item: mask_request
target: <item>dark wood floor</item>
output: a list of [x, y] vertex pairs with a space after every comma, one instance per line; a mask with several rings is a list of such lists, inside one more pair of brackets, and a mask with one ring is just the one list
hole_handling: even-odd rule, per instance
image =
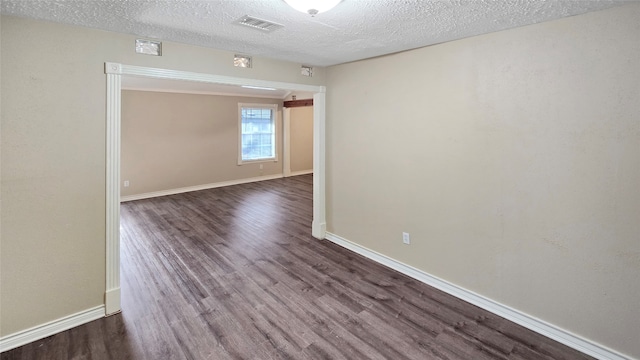
[[1, 359], [480, 359], [591, 359], [582, 354], [328, 242], [310, 237], [312, 176], [289, 178], [188, 193], [122, 204], [121, 224], [123, 312], [1, 354]]

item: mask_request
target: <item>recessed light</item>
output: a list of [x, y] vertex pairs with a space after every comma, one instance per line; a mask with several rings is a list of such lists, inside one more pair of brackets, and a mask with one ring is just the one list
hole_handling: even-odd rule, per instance
[[265, 87], [254, 86], [244, 85], [240, 87], [251, 89], [264, 90], [274, 91], [277, 89], [273, 88]]

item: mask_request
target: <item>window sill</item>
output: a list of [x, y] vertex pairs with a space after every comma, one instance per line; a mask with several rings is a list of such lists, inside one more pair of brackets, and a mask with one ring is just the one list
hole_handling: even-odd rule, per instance
[[239, 160], [237, 165], [239, 166], [244, 165], [252, 164], [269, 163], [271, 162], [276, 163], [278, 162], [277, 158], [271, 158], [267, 159], [247, 160]]

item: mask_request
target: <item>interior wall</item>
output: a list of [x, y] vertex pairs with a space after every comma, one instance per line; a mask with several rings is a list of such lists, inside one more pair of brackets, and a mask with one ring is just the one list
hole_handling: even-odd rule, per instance
[[[204, 95], [124, 90], [122, 94], [121, 147], [121, 195], [126, 196], [243, 179], [282, 174], [282, 161], [238, 164], [238, 103], [278, 104], [277, 128], [281, 129], [282, 100], [248, 97]], [[277, 135], [277, 153], [282, 156], [282, 136]], [[129, 181], [129, 187], [122, 187], [125, 180]]]
[[252, 69], [233, 67], [233, 53], [171, 42], [163, 42], [163, 57], [135, 54], [133, 36], [47, 22], [3, 16], [0, 24], [1, 61], [1, 187], [2, 211], [0, 215], [0, 337], [8, 335], [104, 304], [105, 276], [106, 77], [103, 62], [116, 62], [125, 64], [314, 85], [324, 85], [324, 68], [314, 68], [314, 78], [301, 76], [299, 64], [254, 57]]
[[290, 166], [292, 174], [313, 171], [313, 106], [308, 106], [304, 107], [294, 107], [290, 109]]
[[[640, 358], [639, 323], [640, 272], [640, 85], [640, 2], [626, 6], [327, 68], [327, 231], [625, 354]], [[411, 245], [402, 244], [402, 231], [411, 233]]]

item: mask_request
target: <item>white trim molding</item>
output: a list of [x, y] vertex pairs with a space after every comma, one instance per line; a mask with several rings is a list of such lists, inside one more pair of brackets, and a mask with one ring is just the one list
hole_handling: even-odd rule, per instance
[[120, 261], [119, 252], [120, 248], [119, 227], [120, 186], [120, 151], [121, 135], [120, 131], [122, 76], [138, 76], [152, 78], [232, 85], [276, 88], [282, 90], [314, 93], [314, 168], [313, 219], [312, 234], [319, 239], [324, 238], [326, 218], [325, 209], [324, 151], [325, 95], [326, 90], [324, 86], [311, 85], [217, 75], [128, 65], [106, 62], [104, 70], [107, 78], [106, 102], [107, 106], [106, 122], [107, 126], [106, 177], [106, 275], [105, 310], [107, 315], [117, 313], [120, 309]]
[[98, 306], [81, 312], [80, 312], [34, 327], [12, 334], [0, 338], [0, 353], [13, 349], [18, 347], [47, 337], [69, 329], [78, 326], [82, 325], [105, 316], [105, 310], [104, 306]]
[[113, 314], [120, 311], [120, 252], [119, 229], [120, 207], [119, 203], [120, 193], [120, 152], [121, 148], [120, 137], [121, 111], [121, 76], [108, 71], [121, 69], [120, 64], [108, 64], [104, 67], [107, 74], [107, 98], [106, 121], [107, 134], [106, 153], [106, 242], [106, 276], [105, 305], [106, 315]]
[[188, 192], [197, 191], [228, 186], [243, 184], [268, 180], [278, 179], [283, 177], [282, 173], [273, 175], [268, 175], [243, 179], [233, 180], [207, 184], [159, 191], [125, 196], [121, 197], [121, 202], [133, 201], [138, 200], [183, 193]]
[[479, 307], [556, 341], [595, 358], [605, 360], [632, 360], [634, 359], [616, 351], [574, 334], [544, 321], [461, 287], [379, 253], [364, 247], [332, 233], [326, 232], [326, 239], [336, 244], [399, 272], [449, 294]]
[[314, 105], [313, 114], [313, 169], [314, 173], [313, 186], [313, 208], [312, 235], [318, 239], [324, 239], [326, 235], [325, 182], [325, 111], [326, 96], [325, 88], [321, 86], [321, 90], [313, 95]]
[[224, 92], [208, 91], [186, 90], [180, 90], [168, 88], [152, 88], [131, 86], [122, 87], [122, 90], [151, 92], [170, 93], [201, 95], [221, 96], [246, 97], [250, 97], [254, 98], [256, 97], [263, 98], [276, 99], [281, 100], [286, 99], [287, 93], [285, 96], [281, 96], [257, 95], [248, 95], [247, 93], [237, 92]]
[[120, 287], [110, 289], [105, 292], [105, 315], [112, 315], [121, 312], [121, 291]]
[[325, 92], [325, 88], [322, 86], [309, 85], [274, 81], [235, 77], [212, 74], [198, 73], [184, 71], [136, 66], [108, 62], [104, 64], [106, 74], [123, 75], [129, 75], [163, 79], [190, 81], [230, 85], [262, 87], [293, 91], [310, 92], [314, 93]]

